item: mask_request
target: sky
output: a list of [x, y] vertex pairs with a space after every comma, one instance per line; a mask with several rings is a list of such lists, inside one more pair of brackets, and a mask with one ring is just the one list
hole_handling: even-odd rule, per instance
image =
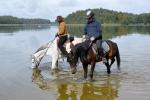
[[52, 21], [54, 21], [57, 15], [61, 15], [65, 17], [69, 14], [78, 10], [83, 10], [87, 9], [100, 8], [108, 9], [118, 11], [127, 12], [136, 14], [145, 13], [150, 13], [150, 0], [0, 0], [0, 16], [3, 15], [10, 15], [15, 16], [21, 18], [41, 18], [48, 19]]

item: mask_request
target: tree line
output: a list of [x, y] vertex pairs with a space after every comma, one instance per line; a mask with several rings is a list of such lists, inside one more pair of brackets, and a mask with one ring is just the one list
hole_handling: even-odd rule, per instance
[[[91, 9], [95, 14], [96, 19], [102, 23], [103, 24], [127, 24], [125, 25], [132, 24], [150, 24], [150, 13], [136, 14], [129, 13], [119, 12], [111, 10], [104, 9], [100, 8], [101, 9]], [[88, 9], [86, 10], [80, 10], [72, 13], [68, 15], [65, 19], [65, 21], [69, 24], [85, 24], [86, 22], [86, 14], [87, 10], [90, 10]]]
[[50, 24], [50, 20], [44, 19], [31, 19], [19, 18], [11, 16], [0, 16], [0, 24]]

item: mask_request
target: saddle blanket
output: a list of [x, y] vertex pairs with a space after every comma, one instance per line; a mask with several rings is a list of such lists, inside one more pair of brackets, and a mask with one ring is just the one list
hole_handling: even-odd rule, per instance
[[103, 51], [104, 54], [110, 50], [110, 48], [106, 41], [102, 41], [102, 45]]
[[[96, 44], [93, 44], [92, 49], [96, 55], [98, 51], [98, 47], [99, 48], [98, 46], [100, 46], [100, 43], [101, 45], [100, 49], [101, 48], [103, 48], [103, 52], [104, 54], [108, 52], [110, 49], [109, 45], [108, 44], [105, 40], [101, 41], [96, 42]], [[103, 43], [101, 44], [100, 42], [101, 42]]]

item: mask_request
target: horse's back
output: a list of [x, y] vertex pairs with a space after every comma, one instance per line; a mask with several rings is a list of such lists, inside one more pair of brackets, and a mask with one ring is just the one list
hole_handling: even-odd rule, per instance
[[109, 40], [102, 40], [102, 41], [107, 43], [110, 47], [117, 47], [117, 43], [113, 41]]
[[106, 41], [109, 46], [110, 50], [108, 51], [108, 55], [111, 57], [115, 56], [118, 51], [118, 48], [117, 43], [114, 42], [110, 40], [103, 40]]

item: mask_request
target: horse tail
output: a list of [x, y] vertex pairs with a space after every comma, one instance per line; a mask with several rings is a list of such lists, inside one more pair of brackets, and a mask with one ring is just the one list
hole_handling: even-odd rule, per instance
[[117, 65], [119, 71], [120, 69], [120, 55], [119, 50], [117, 45], [117, 50], [116, 55]]

